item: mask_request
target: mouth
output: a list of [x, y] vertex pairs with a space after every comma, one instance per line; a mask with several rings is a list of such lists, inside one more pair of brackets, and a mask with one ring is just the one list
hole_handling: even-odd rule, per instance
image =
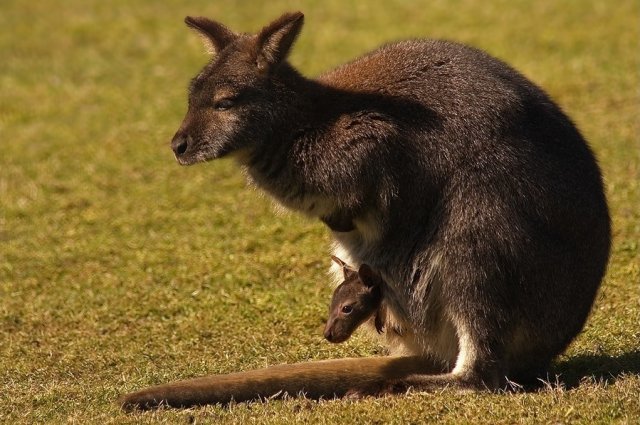
[[186, 149], [180, 152], [180, 151], [174, 149], [174, 156], [179, 165], [187, 166], [223, 158], [237, 151], [232, 146], [224, 146], [219, 148], [209, 147], [201, 148], [195, 152], [190, 149]]
[[341, 343], [345, 341], [349, 338], [350, 335], [344, 336], [338, 336], [334, 335], [332, 332], [326, 332], [325, 331], [324, 336], [326, 340], [332, 343]]
[[174, 156], [178, 164], [182, 166], [188, 166], [202, 161], [199, 161], [192, 156], [190, 155], [182, 155], [174, 154]]

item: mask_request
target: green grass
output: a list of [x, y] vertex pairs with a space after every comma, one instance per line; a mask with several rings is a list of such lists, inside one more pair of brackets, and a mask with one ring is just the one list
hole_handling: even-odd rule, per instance
[[[0, 345], [0, 423], [155, 423], [218, 422], [241, 423], [315, 422], [396, 423], [426, 422], [545, 423], [637, 423], [640, 419], [640, 78], [640, 4], [632, 0], [613, 2], [571, 0], [562, 2], [445, 0], [368, 2], [271, 0], [262, 2], [166, 1], [39, 1], [3, 0], [0, 10]], [[125, 415], [114, 402], [119, 395], [152, 384], [188, 377], [250, 369], [277, 363], [380, 353], [379, 345], [359, 335], [338, 346], [323, 341], [321, 330], [330, 294], [327, 278], [329, 235], [322, 225], [294, 215], [275, 215], [270, 201], [247, 187], [234, 163], [225, 160], [183, 169], [174, 163], [168, 144], [186, 109], [186, 84], [207, 59], [197, 37], [181, 23], [186, 14], [213, 16], [239, 30], [254, 31], [287, 9], [305, 11], [307, 23], [291, 59], [306, 75], [315, 75], [387, 41], [412, 37], [447, 38], [470, 43], [501, 57], [547, 89], [577, 123], [597, 153], [605, 175], [614, 228], [614, 244], [609, 270], [586, 329], [556, 363], [549, 387], [539, 392], [515, 394], [459, 394], [448, 391], [359, 401], [310, 401], [302, 399]]]

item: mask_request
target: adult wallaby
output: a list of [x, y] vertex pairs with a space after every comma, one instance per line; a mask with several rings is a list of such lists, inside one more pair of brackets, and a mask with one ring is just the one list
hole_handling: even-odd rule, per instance
[[152, 387], [123, 397], [124, 408], [148, 408], [163, 403], [174, 406], [246, 400], [285, 392], [316, 397], [407, 389], [427, 390], [447, 386], [469, 389], [499, 389], [509, 380], [524, 383], [544, 373], [553, 358], [563, 351], [584, 325], [606, 267], [610, 245], [610, 221], [599, 168], [583, 137], [555, 103], [539, 88], [504, 63], [477, 49], [446, 41], [414, 40], [389, 44], [314, 80], [303, 77], [285, 59], [304, 22], [302, 12], [283, 15], [254, 35], [234, 33], [221, 24], [205, 18], [186, 18], [187, 25], [199, 32], [217, 54], [191, 82], [187, 114], [171, 145], [179, 164], [188, 165], [227, 156], [237, 159], [252, 182], [285, 206], [323, 220], [334, 234], [336, 255], [355, 267], [367, 262], [385, 280], [386, 326], [400, 326], [402, 333], [385, 332], [391, 353], [405, 356], [346, 359], [278, 366], [261, 370], [208, 377]]
[[324, 336], [329, 342], [340, 343], [349, 339], [353, 332], [366, 321], [373, 318], [374, 326], [378, 334], [382, 333], [384, 326], [385, 314], [383, 304], [383, 289], [384, 283], [379, 275], [372, 270], [367, 264], [361, 264], [358, 270], [355, 270], [337, 257], [332, 256], [333, 261], [342, 267], [344, 281], [337, 286], [333, 293], [329, 309], [329, 316], [324, 331]]

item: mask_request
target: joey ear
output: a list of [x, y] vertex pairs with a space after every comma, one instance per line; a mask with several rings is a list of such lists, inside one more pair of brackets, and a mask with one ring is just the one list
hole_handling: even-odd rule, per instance
[[332, 261], [339, 265], [341, 267], [345, 267], [346, 265], [346, 263], [342, 260], [341, 259], [334, 255], [331, 256]]
[[348, 280], [352, 278], [356, 275], [357, 275], [357, 272], [346, 263], [342, 260], [336, 256], [332, 255], [331, 259], [342, 268], [343, 272], [344, 280]]
[[197, 31], [202, 36], [205, 43], [211, 52], [212, 53], [217, 53], [222, 50], [238, 36], [222, 24], [216, 22], [204, 17], [193, 17], [187, 16], [185, 19], [185, 23], [191, 28]]
[[370, 288], [378, 286], [382, 283], [381, 277], [375, 272], [373, 270], [370, 266], [366, 264], [362, 264], [358, 271], [358, 275], [360, 279], [366, 286]]
[[343, 268], [343, 275], [345, 280], [350, 280], [356, 277], [357, 277], [358, 273], [353, 269], [347, 265], [346, 264]]
[[294, 12], [285, 14], [265, 27], [258, 33], [257, 40], [257, 52], [256, 63], [260, 70], [265, 70], [272, 66], [277, 65], [285, 59], [289, 51], [300, 31], [304, 21], [304, 15], [300, 12]]

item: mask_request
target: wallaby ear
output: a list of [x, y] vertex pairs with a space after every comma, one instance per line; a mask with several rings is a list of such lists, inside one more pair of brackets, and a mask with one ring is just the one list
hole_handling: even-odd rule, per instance
[[185, 23], [191, 28], [197, 31], [202, 36], [206, 46], [211, 53], [217, 53], [224, 49], [227, 45], [235, 39], [237, 35], [225, 26], [219, 23], [204, 17], [193, 17], [187, 16], [185, 19]]
[[294, 12], [285, 14], [265, 27], [258, 33], [257, 40], [257, 52], [256, 63], [260, 70], [264, 70], [281, 62], [285, 59], [290, 49], [301, 29], [304, 21], [304, 15], [300, 12]]
[[362, 264], [358, 270], [358, 275], [360, 279], [367, 287], [371, 288], [380, 285], [382, 281], [379, 275], [375, 272], [373, 270], [370, 266], [366, 264]]

